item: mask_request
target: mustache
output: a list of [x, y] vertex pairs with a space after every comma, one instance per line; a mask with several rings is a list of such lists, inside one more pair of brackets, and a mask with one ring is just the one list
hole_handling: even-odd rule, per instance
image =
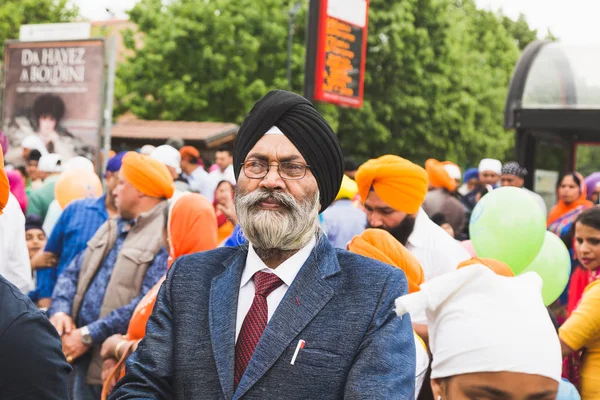
[[260, 189], [247, 194], [242, 194], [240, 198], [247, 206], [252, 207], [257, 206], [260, 202], [271, 199], [277, 201], [281, 205], [291, 210], [298, 209], [298, 204], [292, 196], [282, 192], [270, 190]]

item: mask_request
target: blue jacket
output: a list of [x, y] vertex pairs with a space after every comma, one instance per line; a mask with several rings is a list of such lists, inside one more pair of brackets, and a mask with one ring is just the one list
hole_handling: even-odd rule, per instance
[[[127, 374], [118, 384], [110, 399], [241, 399], [357, 399], [414, 399], [415, 367], [415, 349], [410, 317], [398, 318], [394, 312], [394, 299], [407, 293], [407, 283], [403, 271], [343, 250], [333, 249], [326, 239], [322, 237], [298, 274], [270, 320], [237, 389], [234, 388], [234, 366], [236, 315], [239, 286], [247, 255], [247, 247], [221, 248], [180, 258], [172, 267], [159, 293], [153, 313], [148, 322], [146, 336], [127, 364]], [[300, 338], [307, 342], [292, 366], [290, 362]]]

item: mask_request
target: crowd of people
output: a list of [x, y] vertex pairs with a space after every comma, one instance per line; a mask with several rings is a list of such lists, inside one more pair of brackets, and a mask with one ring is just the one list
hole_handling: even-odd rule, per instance
[[[556, 205], [548, 212], [544, 199], [523, 186], [528, 171], [517, 163], [486, 158], [463, 173], [457, 163], [430, 159], [422, 166], [396, 155], [385, 155], [360, 164], [344, 154], [332, 129], [306, 98], [284, 91], [273, 91], [257, 102], [241, 126], [233, 147], [218, 148], [214, 165], [207, 169], [198, 149], [177, 141], [111, 155], [103, 175], [105, 193], [99, 197], [83, 196], [62, 208], [56, 205], [57, 182], [65, 171], [89, 166], [84, 160], [65, 160], [43, 148], [35, 138], [25, 137], [21, 163], [5, 164], [0, 189], [1, 302], [0, 336], [0, 397], [53, 399], [214, 398], [243, 398], [527, 399], [600, 399], [600, 327], [598, 271], [600, 264], [600, 172], [585, 179], [575, 171], [558, 179]], [[509, 266], [496, 260], [477, 258], [467, 246], [470, 216], [483, 197], [503, 186], [523, 188], [548, 217], [548, 229], [562, 239], [572, 254], [572, 275], [566, 292], [548, 309], [541, 300], [542, 280], [533, 272], [514, 277]]]

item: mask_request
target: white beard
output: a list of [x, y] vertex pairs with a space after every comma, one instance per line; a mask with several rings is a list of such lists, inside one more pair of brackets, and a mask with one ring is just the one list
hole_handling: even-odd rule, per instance
[[[287, 251], [296, 251], [307, 245], [313, 237], [321, 232], [318, 216], [319, 192], [312, 198], [299, 203], [290, 195], [280, 192], [271, 192], [259, 189], [248, 194], [236, 193], [235, 203], [238, 219], [245, 236], [256, 249]], [[278, 200], [282, 205], [280, 210], [275, 211], [261, 209], [257, 204], [271, 196]]]

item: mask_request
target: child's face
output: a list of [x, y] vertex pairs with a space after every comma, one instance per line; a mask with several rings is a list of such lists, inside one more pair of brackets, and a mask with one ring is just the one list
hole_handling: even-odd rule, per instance
[[30, 260], [34, 256], [41, 250], [45, 247], [47, 240], [45, 233], [40, 229], [30, 229], [26, 231], [26, 239]]

